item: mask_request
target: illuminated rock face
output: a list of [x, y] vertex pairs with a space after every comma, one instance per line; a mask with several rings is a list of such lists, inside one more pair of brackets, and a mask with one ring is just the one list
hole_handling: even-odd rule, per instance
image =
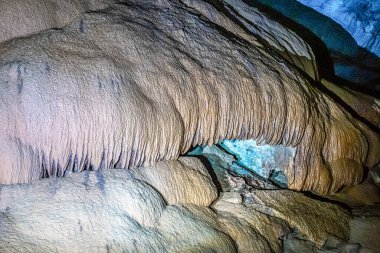
[[[287, 177], [287, 187], [297, 190], [311, 190], [324, 194], [361, 181], [364, 167], [373, 167], [380, 159], [379, 136], [313, 85], [319, 80], [313, 53], [303, 40], [288, 29], [240, 1], [232, 0], [211, 4], [207, 1], [134, 1], [130, 0], [99, 11], [79, 14], [93, 8], [84, 1], [78, 2], [78, 17], [61, 29], [46, 30], [24, 38], [15, 38], [0, 44], [0, 185], [0, 245], [0, 252], [264, 252], [283, 252], [301, 238], [311, 247], [301, 252], [310, 252], [316, 248], [331, 250], [329, 240], [344, 246], [348, 240], [350, 215], [340, 206], [306, 197], [302, 193], [281, 189], [252, 172], [271, 177], [271, 172], [281, 170]], [[222, 147], [236, 148], [234, 156], [211, 147], [202, 146], [202, 152], [218, 166], [207, 169], [198, 158], [180, 156], [196, 145], [221, 143]], [[227, 140], [248, 139], [254, 150]], [[47, 4], [40, 20], [50, 19], [51, 9]], [[36, 25], [37, 30], [20, 30], [24, 35], [44, 29]], [[238, 164], [237, 156], [252, 158]], [[343, 91], [340, 95], [346, 101], [352, 98]], [[56, 26], [55, 22], [46, 24], [46, 28]]]
[[[252, 35], [262, 43], [278, 53], [288, 61], [299, 68], [305, 73], [315, 80], [319, 80], [319, 74], [314, 54], [310, 46], [300, 37], [296, 33], [279, 22], [275, 21], [262, 12], [241, 0], [227, 0], [221, 1], [217, 6], [219, 12], [215, 12], [214, 8], [203, 1], [191, 0], [187, 0], [183, 2], [190, 6], [213, 22], [223, 27], [225, 27], [230, 31], [251, 42], [252, 37], [247, 35]], [[235, 23], [226, 22], [225, 16], [230, 17]]]
[[[167, 199], [176, 198], [176, 205], [167, 205], [157, 189], [166, 188], [164, 182], [155, 189], [141, 179], [135, 179], [133, 173], [124, 170], [78, 173], [66, 178], [44, 179], [37, 184], [6, 186], [1, 187], [0, 248], [1, 252], [126, 252], [182, 252], [190, 249], [199, 251], [212, 249], [218, 252], [234, 252], [233, 240], [217, 229], [216, 217], [208, 208], [198, 206], [199, 200], [192, 201], [177, 192], [175, 187], [170, 194], [165, 189], [163, 192]], [[204, 167], [198, 161], [185, 158], [181, 161], [175, 161], [157, 164], [163, 174], [171, 172], [174, 177], [166, 179], [172, 180], [181, 175], [171, 168], [178, 166], [179, 170], [184, 163], [193, 163], [187, 169], [196, 171], [206, 179], [199, 177], [192, 180], [183, 182], [175, 181], [174, 185], [186, 188], [188, 194], [199, 191], [204, 193], [203, 198], [208, 204], [216, 199], [216, 194], [207, 195], [206, 192], [215, 192], [215, 188]]]
[[5, 184], [35, 181], [43, 177], [61, 176], [88, 169], [134, 168], [161, 160], [175, 159], [191, 147], [200, 144], [212, 144], [225, 139], [252, 139], [272, 145], [292, 146], [295, 150], [293, 166], [284, 170], [290, 189], [315, 191], [322, 193], [334, 192], [344, 186], [360, 182], [364, 167], [373, 167], [379, 160], [378, 136], [367, 127], [349, 114], [329, 97], [315, 88], [301, 72], [225, 15], [209, 4], [207, 10], [219, 18], [214, 22], [196, 11], [199, 2], [178, 3], [163, 1], [136, 2], [129, 1], [99, 12], [87, 13], [61, 30], [48, 30], [27, 38], [17, 39], [2, 44], [0, 48], [0, 121], [8, 123], [0, 125], [0, 182]]
[[[142, 173], [136, 177], [139, 170], [131, 172], [126, 170], [90, 171], [73, 174], [65, 178], [54, 178], [44, 179], [34, 184], [2, 186], [0, 193], [0, 252], [195, 252], [283, 252], [282, 241], [292, 232], [290, 228], [297, 229], [299, 235], [320, 249], [328, 238], [336, 238], [342, 242], [347, 241], [349, 232], [348, 222], [351, 218], [343, 209], [338, 206], [310, 199], [301, 194], [285, 190], [279, 191], [260, 191], [247, 189], [243, 192], [225, 192], [217, 199], [216, 190], [206, 169], [196, 158], [183, 157], [177, 161], [158, 162], [151, 170], [157, 169], [163, 176], [160, 184], [151, 185], [152, 179], [149, 175]], [[191, 172], [191, 181], [181, 171], [184, 167]], [[188, 196], [196, 196], [202, 192], [204, 197], [188, 199]], [[188, 194], [180, 194], [179, 188]], [[323, 226], [315, 225], [319, 222], [323, 222]], [[213, 201], [212, 210], [209, 206]]]
[[26, 36], [51, 28], [61, 28], [82, 14], [87, 11], [92, 11], [106, 8], [109, 4], [117, 2], [116, 0], [73, 0], [69, 1], [51, 0], [2, 0], [0, 8], [0, 15], [1, 19], [0, 26], [0, 43], [15, 37]]
[[209, 206], [218, 198], [218, 193], [207, 170], [204, 167], [200, 160], [182, 157], [175, 161], [168, 161], [164, 163], [158, 163], [153, 166], [140, 167], [138, 170], [134, 171], [135, 177], [146, 182], [160, 192], [166, 202], [171, 205], [178, 204], [194, 204], [202, 206]]

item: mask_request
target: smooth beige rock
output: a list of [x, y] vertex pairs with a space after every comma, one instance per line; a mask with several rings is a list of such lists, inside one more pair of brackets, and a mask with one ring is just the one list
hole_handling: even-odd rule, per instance
[[346, 188], [333, 195], [327, 197], [332, 200], [341, 202], [348, 206], [352, 207], [365, 206], [371, 206], [380, 203], [380, 189], [378, 185], [371, 180], [370, 175], [366, 180], [357, 185]]
[[168, 241], [174, 241], [168, 247], [168, 252], [197, 252], [201, 253], [206, 252], [218, 252], [222, 253], [227, 252], [238, 252], [232, 239], [223, 231], [218, 222], [216, 215], [210, 208], [193, 205], [180, 205], [178, 206], [168, 206], [159, 221], [158, 228], [159, 231], [163, 231]]
[[247, 206], [265, 214], [280, 218], [288, 222], [293, 229], [298, 229], [299, 232], [304, 235], [310, 240], [316, 243], [318, 247], [322, 247], [328, 238], [335, 238], [344, 241], [348, 241], [350, 229], [349, 224], [351, 217], [347, 211], [337, 205], [312, 199], [305, 196], [301, 193], [294, 192], [289, 190], [253, 190], [245, 195], [245, 202]]
[[218, 221], [222, 224], [222, 228], [224, 229], [225, 233], [229, 235], [235, 242], [237, 246], [238, 252], [243, 253], [257, 252], [264, 253], [272, 253], [270, 244], [264, 236], [264, 235], [249, 223], [246, 220], [238, 218], [232, 214], [226, 213], [218, 213]]
[[[56, 179], [52, 178], [43, 180], [35, 184], [25, 185], [2, 186], [0, 198], [1, 209], [0, 224], [0, 252], [107, 252], [107, 248], [113, 252], [121, 252], [123, 249], [133, 251], [139, 248], [154, 252], [160, 252], [164, 247], [160, 234], [153, 230], [165, 208], [165, 204], [160, 194], [147, 184], [143, 182], [132, 178], [126, 171], [116, 170], [112, 171], [92, 172], [77, 173], [67, 178]], [[17, 196], [12, 196], [15, 191]]]
[[192, 204], [208, 206], [218, 197], [218, 192], [207, 170], [199, 159], [188, 157], [182, 157], [175, 161], [158, 162], [153, 166], [140, 167], [136, 172], [136, 177], [146, 182], [155, 188], [163, 196], [167, 203], [171, 205], [180, 203], [185, 204]]
[[[160, 194], [148, 184], [135, 178], [128, 170], [110, 170], [108, 171], [87, 171], [80, 173], [76, 173], [64, 178], [48, 178], [32, 184], [1, 186], [0, 191], [0, 252], [39, 252], [43, 253], [58, 252], [166, 252], [236, 252], [234, 241], [223, 229], [218, 220], [217, 216], [210, 208], [196, 205], [177, 206], [167, 205]], [[177, 161], [169, 161], [167, 168], [174, 168], [174, 163], [181, 167], [184, 163]], [[195, 158], [189, 158], [185, 163], [189, 166]]]
[[[233, 219], [238, 219], [237, 223], [230, 224], [231, 221], [226, 223], [226, 226], [231, 226], [232, 229], [242, 223], [248, 225], [247, 229], [243, 231], [231, 231], [229, 232], [236, 240], [239, 247], [246, 250], [246, 243], [243, 238], [247, 235], [243, 234], [245, 233], [253, 232], [258, 233], [252, 240], [256, 238], [263, 239], [268, 243], [270, 249], [274, 252], [282, 252], [281, 239], [283, 237], [290, 232], [290, 230], [286, 222], [278, 218], [257, 211], [253, 208], [245, 206], [241, 202], [241, 193], [235, 192], [226, 192], [211, 206], [218, 214], [221, 218], [221, 222], [225, 221], [227, 217], [231, 217], [226, 220]], [[256, 247], [265, 244], [261, 241]]]

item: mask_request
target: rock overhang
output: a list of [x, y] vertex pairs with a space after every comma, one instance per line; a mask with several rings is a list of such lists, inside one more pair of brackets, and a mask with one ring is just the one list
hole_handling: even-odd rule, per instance
[[[244, 139], [252, 137], [260, 142], [297, 147], [293, 167], [285, 170], [291, 189], [316, 190], [322, 193], [333, 192], [345, 185], [360, 182], [364, 165], [373, 166], [376, 161], [377, 135], [348, 113], [327, 95], [319, 90], [301, 73], [278, 54], [265, 46], [244, 30], [228, 30], [239, 26], [223, 14], [214, 21], [199, 13], [191, 0], [183, 9], [181, 3], [162, 2], [132, 3], [116, 5], [103, 12], [88, 13], [61, 30], [52, 30], [3, 44], [1, 58], [3, 106], [10, 105], [2, 111], [3, 129], [3, 158], [6, 168], [1, 178], [3, 182], [25, 182], [37, 179], [44, 173], [50, 176], [62, 175], [76, 167], [82, 170], [101, 166], [122, 168], [133, 167], [159, 160], [176, 158], [194, 145], [205, 143], [211, 144], [224, 139]], [[50, 144], [57, 134], [64, 143]], [[212, 5], [208, 5], [209, 12], [219, 13]], [[11, 159], [20, 160], [16, 166]], [[104, 36], [115, 40], [102, 40]]]
[[[239, 23], [209, 3], [201, 1], [127, 1], [103, 11], [88, 13], [60, 30], [48, 30], [26, 38], [15, 39], [0, 46], [0, 120], [8, 124], [0, 124], [0, 179], [6, 183], [25, 182], [29, 184], [0, 186], [0, 251], [31, 251], [90, 252], [94, 247], [105, 252], [121, 252], [127, 250], [155, 252], [175, 252], [187, 250], [197, 252], [281, 252], [289, 237], [298, 236], [307, 238], [312, 247], [323, 248], [328, 239], [342, 246], [348, 238], [348, 223], [351, 217], [343, 208], [325, 201], [319, 201], [279, 187], [252, 175], [252, 169], [273, 179], [271, 172], [280, 168], [276, 161], [286, 164], [287, 187], [297, 190], [310, 190], [325, 194], [361, 181], [364, 166], [373, 167], [379, 160], [379, 136], [331, 96], [316, 88], [307, 76], [314, 72], [314, 63], [296, 59], [297, 49], [286, 57], [286, 41], [273, 51], [264, 36], [270, 29], [257, 30], [249, 25], [249, 15], [242, 12]], [[235, 175], [211, 174], [197, 158], [178, 157], [194, 145], [219, 143], [238, 152], [233, 157], [206, 146], [202, 149], [220, 165], [216, 169], [231, 170]], [[303, 40], [266, 17], [261, 25], [274, 26], [308, 52]], [[236, 11], [247, 6], [238, 1], [223, 1]], [[345, 90], [339, 92], [343, 100], [361, 102]], [[250, 164], [236, 163], [237, 156], [243, 157], [253, 156]], [[252, 149], [236, 141], [251, 138]], [[262, 170], [263, 160], [270, 161], [269, 170]], [[261, 14], [249, 8], [256, 19]], [[247, 33], [247, 27], [256, 32], [261, 35]], [[106, 170], [110, 168], [124, 168], [128, 170]], [[241, 180], [241, 176], [248, 176], [249, 180]], [[375, 115], [371, 110], [367, 117]], [[314, 58], [310, 51], [309, 60]]]

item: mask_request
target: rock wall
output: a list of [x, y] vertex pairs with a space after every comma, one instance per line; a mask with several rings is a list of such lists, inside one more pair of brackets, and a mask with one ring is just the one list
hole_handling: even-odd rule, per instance
[[333, 0], [319, 0], [315, 1], [303, 0], [297, 0], [300, 2], [333, 19], [348, 31], [360, 46], [377, 55], [380, 56], [380, 24], [379, 20], [380, 14], [380, 1], [377, 0], [373, 1], [365, 1], [351, 0], [347, 1]]
[[[181, 2], [160, 1], [138, 2], [131, 1], [109, 7], [103, 11], [86, 13], [61, 30], [48, 30], [29, 37], [16, 39], [3, 43], [0, 48], [0, 121], [8, 123], [0, 125], [0, 158], [1, 164], [0, 183], [30, 182], [41, 178], [67, 175], [73, 172], [91, 169], [133, 168], [160, 160], [175, 159], [191, 147], [200, 144], [212, 144], [224, 139], [252, 139], [271, 145], [280, 144], [296, 148], [294, 166], [284, 171], [288, 178], [290, 189], [311, 190], [322, 193], [335, 192], [343, 186], [357, 183], [362, 179], [363, 167], [373, 167], [379, 160], [379, 137], [362, 123], [353, 117], [327, 95], [318, 90], [300, 71], [260, 41], [253, 39], [254, 35], [241, 36], [230, 28], [231, 19], [223, 15], [217, 24], [200, 13], [196, 8]], [[210, 6], [209, 12], [219, 13], [216, 7]]]
[[[286, 236], [292, 233], [290, 228], [299, 229], [299, 235], [320, 249], [329, 238], [335, 238], [343, 243], [347, 241], [349, 233], [348, 223], [351, 219], [347, 212], [338, 206], [306, 198], [302, 194], [289, 191], [253, 191], [242, 194], [238, 192], [224, 192], [217, 201], [216, 189], [205, 167], [195, 158], [184, 157], [176, 161], [159, 162], [150, 170], [159, 172], [159, 183], [152, 183], [152, 176], [143, 172], [122, 170], [106, 171], [89, 171], [73, 174], [65, 178], [50, 178], [31, 184], [0, 186], [0, 248], [1, 252], [146, 252], [279, 252], [283, 252], [281, 240], [286, 240]], [[294, 205], [302, 205], [304, 212], [294, 212]], [[324, 226], [316, 226], [322, 216]], [[184, 174], [182, 170], [190, 170], [190, 174]]]
[[[114, 5], [110, 2], [70, 1], [41, 1], [1, 1], [0, 17], [12, 17], [1, 23], [5, 27], [0, 50], [0, 252], [268, 252], [359, 252], [358, 240], [364, 240], [360, 230], [350, 229], [349, 224], [357, 228], [367, 224], [354, 218], [343, 208], [326, 200], [316, 200], [314, 196], [283, 189], [249, 172], [261, 167], [256, 156], [253, 164], [238, 165], [235, 157], [213, 147], [199, 147], [213, 165], [208, 168], [197, 158], [180, 156], [194, 146], [201, 144], [213, 144], [226, 139], [251, 139], [265, 160], [270, 159], [270, 166], [261, 171], [266, 176], [276, 169], [285, 172], [287, 187], [297, 190], [309, 190], [325, 194], [360, 181], [366, 169], [376, 165], [380, 158], [379, 137], [373, 129], [378, 125], [378, 100], [348, 91], [324, 80], [324, 84], [339, 96], [328, 95], [317, 88], [319, 77], [314, 56], [307, 44], [294, 33], [251, 6], [237, 0], [219, 1], [124, 1]], [[20, 22], [31, 24], [17, 30]], [[345, 199], [344, 192], [334, 198]], [[347, 109], [344, 103], [351, 105], [354, 111]], [[361, 190], [351, 191], [359, 197]], [[249, 154], [249, 147], [243, 146]]]

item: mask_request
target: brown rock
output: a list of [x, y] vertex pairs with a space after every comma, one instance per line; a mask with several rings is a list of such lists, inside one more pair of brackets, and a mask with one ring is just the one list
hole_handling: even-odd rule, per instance
[[251, 192], [244, 195], [245, 199], [245, 203], [247, 206], [265, 214], [280, 218], [288, 222], [293, 229], [296, 229], [319, 247], [322, 247], [330, 237], [336, 238], [342, 241], [348, 241], [350, 229], [349, 224], [351, 217], [347, 211], [337, 205], [312, 199], [305, 196], [301, 193], [294, 192], [289, 190], [252, 190]]

